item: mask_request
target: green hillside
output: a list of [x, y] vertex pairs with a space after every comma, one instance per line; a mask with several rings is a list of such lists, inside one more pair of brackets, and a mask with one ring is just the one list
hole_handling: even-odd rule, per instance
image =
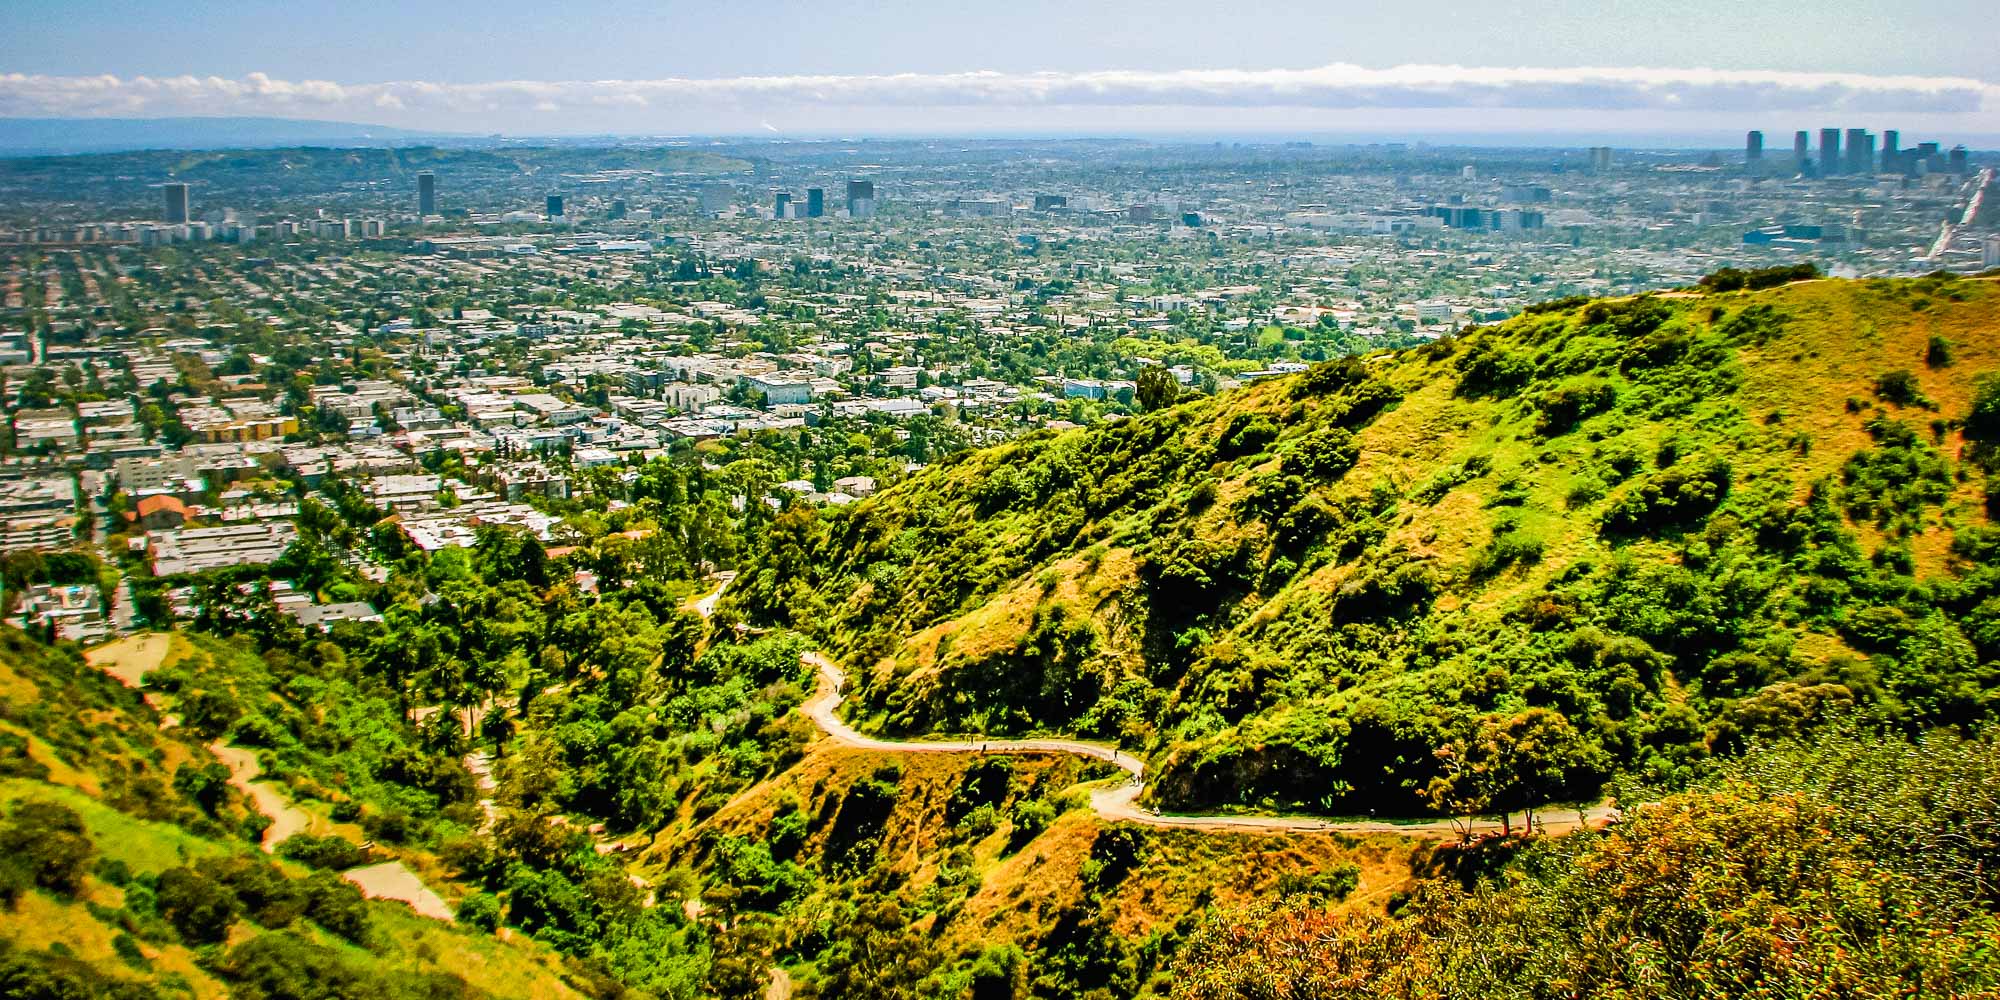
[[1807, 281], [1754, 291], [1699, 290], [1611, 301], [1561, 302], [1418, 349], [1337, 361], [1122, 421], [961, 454], [844, 511], [782, 515], [730, 598], [742, 614], [811, 631], [851, 668], [857, 725], [883, 734], [1066, 732], [1111, 739], [1152, 756], [1152, 793], [1164, 809], [1293, 808], [1338, 814], [1484, 811], [1598, 798], [1620, 775], [1684, 781], [1708, 755], [1805, 728], [1844, 707], [1910, 727], [1979, 722], [1991, 713], [2000, 637], [1989, 476], [2000, 435], [2000, 389], [1982, 378], [2000, 369], [2000, 290], [1993, 279]]
[[272, 860], [253, 846], [263, 826], [190, 726], [164, 726], [133, 692], [82, 661], [73, 647], [43, 647], [12, 628], [0, 628], [0, 995], [25, 998], [114, 997], [575, 997], [559, 958], [546, 949], [418, 917], [402, 903], [370, 902], [335, 872]]

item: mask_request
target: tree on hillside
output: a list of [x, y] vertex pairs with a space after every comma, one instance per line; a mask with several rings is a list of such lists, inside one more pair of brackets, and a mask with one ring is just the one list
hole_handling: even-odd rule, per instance
[[1550, 803], [1574, 801], [1595, 794], [1603, 779], [1605, 764], [1603, 751], [1577, 731], [1564, 716], [1544, 708], [1533, 708], [1513, 716], [1488, 715], [1462, 745], [1439, 748], [1438, 757], [1445, 773], [1432, 781], [1426, 795], [1436, 808], [1459, 816], [1498, 812], [1505, 828], [1510, 833], [1512, 811], [1525, 811], [1531, 828], [1533, 808]]
[[1143, 410], [1153, 411], [1172, 405], [1179, 397], [1181, 386], [1170, 371], [1162, 366], [1148, 366], [1141, 370], [1136, 379], [1135, 398]]

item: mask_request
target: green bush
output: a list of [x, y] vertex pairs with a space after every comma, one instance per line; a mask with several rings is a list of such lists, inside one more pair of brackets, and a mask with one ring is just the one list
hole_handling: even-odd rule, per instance
[[347, 839], [336, 835], [318, 836], [300, 832], [288, 838], [277, 846], [279, 856], [296, 861], [316, 869], [343, 870], [367, 864], [373, 859], [371, 854]]
[[1731, 471], [1728, 463], [1718, 458], [1704, 462], [1677, 464], [1632, 487], [1606, 511], [1602, 522], [1607, 531], [1628, 534], [1647, 533], [1685, 525], [1712, 512], [1721, 502], [1730, 487]]
[[211, 759], [204, 763], [192, 761], [183, 764], [175, 771], [172, 783], [174, 790], [191, 800], [206, 814], [215, 816], [219, 808], [227, 801], [230, 789], [229, 782], [230, 772], [224, 765]]
[[95, 850], [82, 819], [74, 810], [58, 803], [32, 799], [15, 803], [4, 825], [0, 825], [0, 903], [10, 904], [25, 890], [37, 887], [62, 896], [73, 896], [80, 890]]
[[1968, 439], [1985, 444], [2000, 442], [2000, 373], [1986, 373], [1975, 379], [1975, 393], [1970, 409], [1963, 421], [1963, 432]]
[[217, 881], [192, 868], [180, 867], [161, 872], [154, 890], [157, 911], [190, 946], [223, 942], [242, 909], [234, 893]]
[[1925, 360], [1928, 367], [1935, 368], [1948, 367], [1952, 362], [1953, 355], [1950, 342], [1941, 335], [1933, 335], [1928, 340]]
[[1748, 270], [1726, 267], [1700, 279], [1697, 285], [1707, 292], [1726, 292], [1744, 290], [1759, 290], [1793, 282], [1819, 278], [1824, 274], [1814, 263], [1803, 263], [1795, 265], [1784, 265]]
[[361, 944], [366, 943], [370, 922], [365, 898], [358, 887], [331, 871], [316, 871], [304, 879], [305, 913], [308, 918], [330, 932], [351, 942]]
[[1530, 359], [1497, 346], [1489, 338], [1481, 338], [1471, 350], [1458, 357], [1454, 364], [1459, 376], [1457, 391], [1462, 396], [1495, 396], [1509, 394], [1523, 386], [1534, 375], [1534, 365]]
[[1220, 437], [1217, 447], [1217, 457], [1224, 460], [1260, 453], [1280, 435], [1279, 428], [1262, 414], [1238, 413], [1231, 420]]
[[1355, 443], [1352, 433], [1343, 428], [1334, 427], [1317, 430], [1303, 436], [1285, 457], [1282, 466], [1284, 472], [1309, 479], [1325, 481], [1337, 478], [1354, 465], [1359, 456], [1359, 448]]
[[1615, 386], [1600, 380], [1588, 380], [1582, 382], [1567, 384], [1537, 395], [1534, 400], [1537, 413], [1536, 432], [1545, 437], [1561, 435], [1573, 429], [1583, 419], [1611, 408], [1617, 403], [1617, 392]]
[[285, 927], [307, 911], [307, 897], [301, 886], [261, 859], [242, 856], [227, 856], [202, 861], [197, 870], [233, 895], [246, 916], [260, 925], [271, 928]]
[[485, 892], [472, 892], [460, 901], [456, 914], [458, 921], [465, 925], [489, 932], [496, 930], [501, 922], [501, 906], [497, 897]]
[[1896, 370], [1881, 374], [1875, 379], [1874, 390], [1877, 397], [1900, 406], [1918, 406], [1930, 408], [1936, 405], [1922, 393], [1920, 385], [1914, 373], [1908, 370]]

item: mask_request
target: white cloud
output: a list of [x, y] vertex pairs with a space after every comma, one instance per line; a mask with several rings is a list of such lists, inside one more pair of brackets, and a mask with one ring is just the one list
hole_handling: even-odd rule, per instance
[[1972, 78], [1658, 68], [1495, 68], [1411, 65], [1380, 69], [1337, 64], [1311, 69], [912, 74], [585, 81], [508, 81], [462, 84], [416, 81], [346, 84], [317, 80], [289, 81], [256, 73], [237, 79], [210, 76], [138, 77], [0, 74], [0, 116], [70, 116], [266, 115], [368, 119], [389, 110], [401, 121], [437, 128], [573, 109], [594, 109], [597, 116], [645, 113], [644, 127], [671, 126], [677, 117], [838, 107], [852, 109], [1099, 109], [1136, 108], [1366, 110], [1428, 109], [1682, 113], [1732, 113], [1801, 111], [1992, 115], [2000, 112], [2000, 86]]

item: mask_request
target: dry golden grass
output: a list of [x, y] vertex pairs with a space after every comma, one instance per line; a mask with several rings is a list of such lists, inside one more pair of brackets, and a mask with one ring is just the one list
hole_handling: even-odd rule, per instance
[[[1209, 901], [1225, 906], [1245, 903], [1268, 894], [1282, 875], [1354, 863], [1362, 875], [1350, 905], [1381, 908], [1392, 892], [1411, 883], [1413, 865], [1432, 848], [1391, 834], [1358, 838], [1326, 833], [1243, 833], [1143, 828], [1144, 849], [1141, 862], [1102, 899], [1112, 927], [1123, 936], [1142, 936], [1158, 925], [1175, 921]], [[903, 892], [915, 897], [934, 882], [952, 846], [943, 811], [978, 754], [892, 754], [821, 743], [792, 768], [737, 799], [703, 823], [642, 856], [641, 865], [655, 878], [673, 865], [689, 863], [703, 829], [753, 838], [764, 836], [782, 801], [793, 798], [810, 817], [886, 763], [900, 767], [899, 799], [883, 829], [881, 862], [904, 876]], [[1082, 904], [1088, 892], [1083, 875], [1094, 842], [1106, 827], [1085, 808], [1066, 813], [1015, 852], [1003, 854], [1009, 836], [1006, 826], [968, 845], [980, 882], [939, 927], [935, 914], [923, 926], [951, 948], [974, 949], [1001, 940], [1033, 940], [1048, 932], [1060, 915]], [[1076, 759], [1054, 755], [1012, 757], [1017, 783], [1046, 783], [1052, 794], [1081, 777]], [[809, 837], [801, 854], [810, 860], [824, 847], [824, 829]]]
[[[193, 989], [196, 997], [205, 1000], [228, 997], [226, 987], [197, 966], [192, 952], [182, 946], [141, 943], [141, 951], [154, 966], [151, 976], [132, 969], [119, 958], [111, 942], [120, 931], [93, 918], [83, 902], [66, 903], [37, 892], [25, 893], [12, 911], [0, 911], [0, 936], [22, 951], [44, 951], [56, 944], [68, 948], [76, 958], [93, 966], [98, 971], [136, 982], [145, 982], [162, 974], [179, 974]], [[92, 883], [91, 893], [101, 905], [114, 905], [122, 899], [115, 889]]]

